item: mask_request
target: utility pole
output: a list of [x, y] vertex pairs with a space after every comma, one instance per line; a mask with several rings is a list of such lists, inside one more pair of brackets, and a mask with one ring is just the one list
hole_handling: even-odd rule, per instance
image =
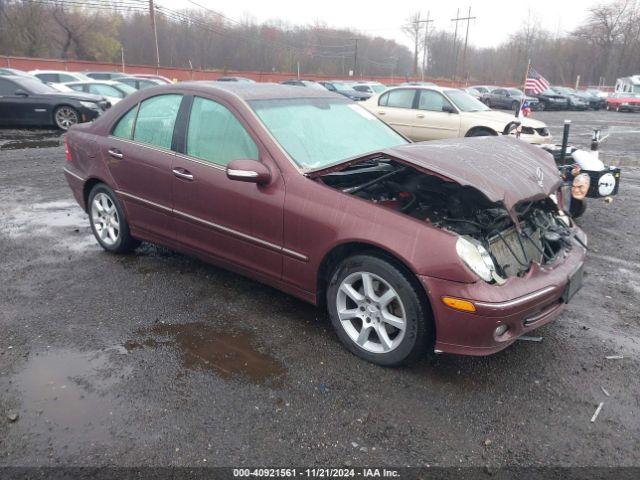
[[419, 17], [416, 22], [418, 25], [422, 23], [426, 24], [425, 25], [425, 33], [423, 43], [422, 73], [421, 78], [424, 82], [426, 65], [427, 53], [427, 43], [428, 37], [429, 23], [433, 23], [435, 21], [430, 18], [430, 11], [428, 11], [426, 20], [419, 20]]
[[468, 12], [468, 17], [460, 17], [458, 8], [456, 18], [450, 20], [456, 23], [454, 38], [455, 57], [455, 61], [453, 78], [454, 80], [457, 74], [458, 60], [457, 37], [458, 26], [458, 22], [467, 20], [467, 22], [465, 39], [462, 64], [464, 72], [466, 61], [466, 57], [468, 42], [470, 20], [477, 18], [471, 16], [471, 8], [469, 5]]
[[357, 71], [358, 63], [357, 65], [358, 49], [358, 42], [359, 38], [354, 38], [355, 42], [354, 61], [354, 68], [353, 73], [354, 79], [357, 75]]
[[159, 73], [160, 62], [159, 57], [158, 39], [157, 32], [155, 15], [155, 11], [154, 0], [149, 0], [149, 12], [152, 30], [154, 35], [156, 55], [156, 75], [160, 74]]

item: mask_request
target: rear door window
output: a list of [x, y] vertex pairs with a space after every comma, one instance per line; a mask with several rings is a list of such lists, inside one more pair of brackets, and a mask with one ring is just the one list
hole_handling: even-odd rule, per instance
[[380, 106], [384, 106], [398, 108], [405, 108], [409, 109], [413, 108], [413, 104], [415, 95], [415, 89], [399, 89], [397, 90], [393, 90], [380, 97], [379, 104]]
[[182, 100], [182, 95], [174, 94], [166, 94], [152, 97], [142, 102], [140, 106], [136, 121], [133, 140], [139, 142], [150, 145], [169, 150], [171, 147], [175, 123], [180, 105]]
[[195, 97], [193, 103], [190, 115], [187, 137], [186, 153], [191, 156], [215, 164], [223, 166], [227, 165], [230, 161], [238, 159], [259, 159], [258, 148], [246, 130], [233, 113], [224, 106], [217, 102], [199, 97]]
[[59, 78], [58, 74], [48, 73], [39, 73], [35, 75], [42, 81], [45, 82], [55, 83], [59, 83]]

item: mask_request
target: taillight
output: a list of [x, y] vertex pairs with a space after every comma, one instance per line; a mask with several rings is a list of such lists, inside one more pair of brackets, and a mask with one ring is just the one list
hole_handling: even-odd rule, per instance
[[66, 136], [65, 135], [64, 140], [65, 151], [66, 161], [70, 162], [71, 161], [72, 161], [71, 151], [70, 150], [68, 137]]

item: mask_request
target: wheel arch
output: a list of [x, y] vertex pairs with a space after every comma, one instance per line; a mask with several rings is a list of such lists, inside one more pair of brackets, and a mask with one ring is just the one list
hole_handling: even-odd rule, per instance
[[498, 136], [498, 132], [492, 128], [487, 126], [475, 126], [471, 128], [466, 132], [465, 137], [469, 137], [473, 135], [475, 133], [481, 131], [485, 131], [489, 132], [492, 136]]
[[91, 190], [97, 185], [102, 183], [108, 186], [108, 183], [101, 179], [97, 177], [91, 177], [85, 180], [85, 184], [84, 182], [82, 196], [84, 204], [84, 209], [88, 214], [89, 208], [88, 201]]
[[55, 126], [55, 113], [59, 108], [63, 107], [67, 107], [71, 108], [76, 111], [79, 116], [80, 116], [80, 112], [78, 106], [71, 103], [67, 101], [63, 101], [61, 102], [56, 104], [52, 106], [51, 111], [51, 120]]
[[[431, 307], [431, 301], [427, 291], [424, 286], [419, 280], [416, 272], [412, 270], [406, 262], [398, 256], [379, 246], [374, 244], [361, 241], [350, 241], [336, 245], [329, 251], [324, 256], [320, 263], [317, 271], [316, 292], [316, 302], [318, 306], [326, 306], [326, 292], [330, 280], [330, 276], [337, 265], [346, 258], [358, 254], [366, 254], [374, 256], [390, 262], [404, 273], [417, 291], [421, 293], [421, 297], [424, 301], [426, 307], [433, 318], [433, 311]], [[435, 322], [433, 322], [435, 329]]]

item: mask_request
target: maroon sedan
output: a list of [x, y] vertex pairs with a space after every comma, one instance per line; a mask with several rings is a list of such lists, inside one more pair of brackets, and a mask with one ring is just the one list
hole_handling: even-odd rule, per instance
[[150, 88], [129, 96], [92, 123], [74, 126], [67, 136], [66, 178], [80, 206], [88, 212], [93, 231], [102, 248], [117, 253], [131, 251], [142, 240], [167, 246], [259, 280], [316, 305], [326, 305], [337, 334], [351, 352], [380, 365], [397, 365], [421, 356], [427, 349], [460, 354], [487, 355], [505, 348], [519, 336], [554, 319], [581, 285], [586, 237], [561, 210], [562, 199], [556, 196], [561, 180], [551, 156], [538, 148], [508, 137], [488, 137], [412, 144], [357, 104], [331, 92], [284, 85], [196, 82]]

